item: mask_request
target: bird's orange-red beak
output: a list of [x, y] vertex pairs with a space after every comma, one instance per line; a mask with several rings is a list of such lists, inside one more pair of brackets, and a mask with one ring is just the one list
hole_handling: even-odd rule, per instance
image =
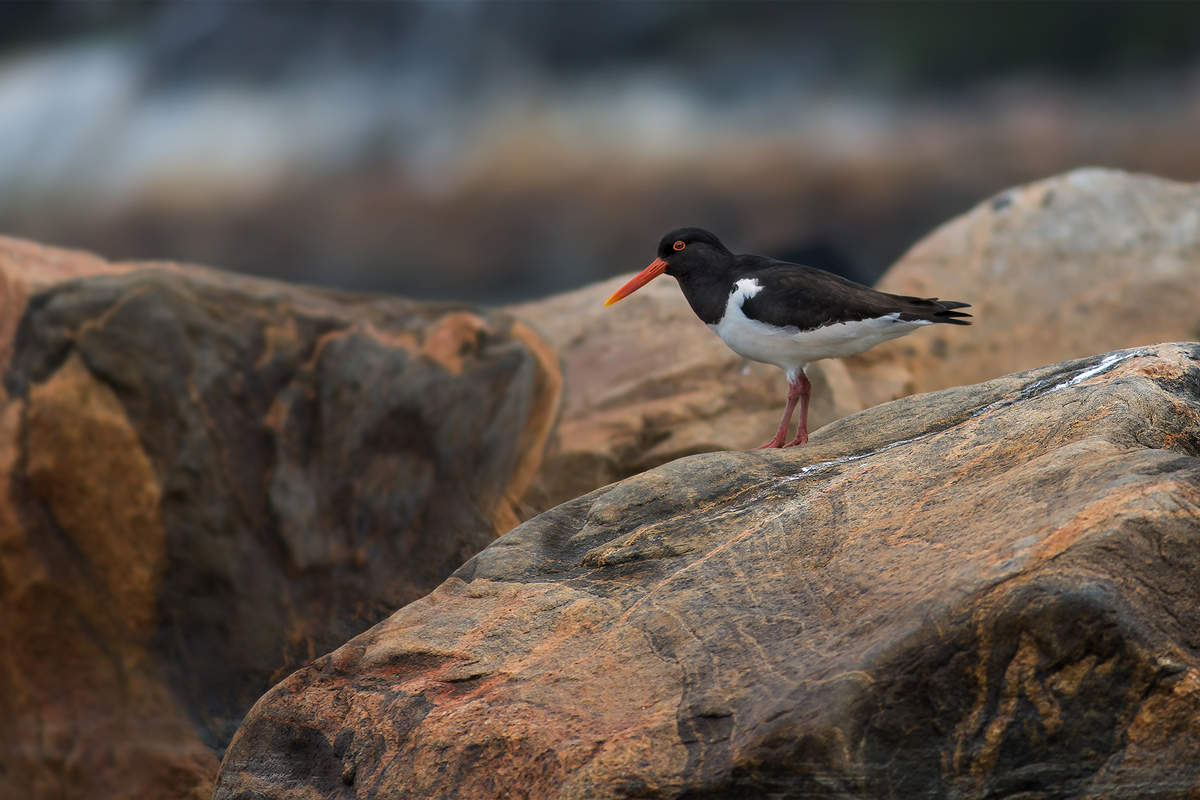
[[663, 273], [667, 266], [665, 261], [656, 258], [650, 265], [615, 292], [605, 303], [606, 308], [632, 293]]

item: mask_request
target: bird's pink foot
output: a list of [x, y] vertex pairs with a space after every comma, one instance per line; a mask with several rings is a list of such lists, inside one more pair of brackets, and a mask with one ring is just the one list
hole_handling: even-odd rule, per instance
[[806, 444], [808, 440], [807, 432], [801, 429], [791, 441], [784, 445], [781, 446], [785, 447], [791, 447]]
[[[811, 385], [804, 372], [801, 368], [794, 372], [789, 372], [789, 387], [788, 398], [779, 427], [774, 438], [765, 444], [754, 449], [764, 449], [790, 447], [802, 444], [808, 441], [807, 428], [807, 416]], [[800, 407], [800, 420], [796, 436], [792, 441], [784, 444], [793, 412], [798, 403]]]

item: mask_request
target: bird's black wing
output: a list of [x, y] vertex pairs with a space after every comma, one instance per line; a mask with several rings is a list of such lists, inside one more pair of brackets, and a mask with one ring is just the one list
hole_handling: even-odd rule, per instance
[[966, 303], [888, 294], [856, 283], [819, 269], [755, 256], [739, 256], [739, 263], [747, 277], [756, 280], [763, 290], [744, 302], [742, 308], [746, 316], [774, 326], [811, 330], [833, 324], [877, 318], [899, 313], [899, 320], [925, 320], [938, 323], [971, 324], [964, 317], [971, 316], [953, 309], [969, 307]]

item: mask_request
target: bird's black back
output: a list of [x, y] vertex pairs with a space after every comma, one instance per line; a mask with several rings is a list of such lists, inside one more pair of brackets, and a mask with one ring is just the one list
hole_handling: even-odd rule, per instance
[[810, 330], [833, 324], [871, 319], [898, 313], [902, 321], [923, 320], [937, 323], [970, 324], [964, 317], [971, 316], [953, 309], [969, 307], [966, 303], [897, 295], [881, 292], [819, 269], [752, 255], [737, 256], [739, 277], [755, 279], [764, 289], [744, 302], [742, 310], [748, 317], [774, 326]]

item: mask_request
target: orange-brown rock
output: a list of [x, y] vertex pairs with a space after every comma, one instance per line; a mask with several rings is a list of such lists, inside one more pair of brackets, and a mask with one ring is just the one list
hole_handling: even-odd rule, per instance
[[1006, 191], [942, 226], [911, 249], [878, 283], [878, 288], [894, 293], [961, 298], [973, 303], [974, 326], [950, 332], [933, 330], [891, 342], [846, 361], [864, 403], [872, 405], [909, 394], [978, 382], [1021, 370], [1107, 351], [1161, 342], [1200, 339], [1200, 186], [1113, 170], [1083, 169]]
[[516, 523], [514, 505], [536, 470], [557, 409], [562, 378], [555, 356], [525, 325], [502, 313], [319, 291], [177, 265], [110, 264], [91, 256], [0, 238], [0, 717], [0, 798], [200, 798], [209, 796], [221, 753], [246, 710], [273, 682], [434, 588], [462, 562]]
[[1200, 793], [1200, 611], [1200, 344], [1180, 344], [1117, 352], [897, 401], [845, 418], [816, 432], [809, 446], [781, 451], [717, 453], [688, 457], [589, 494], [527, 522], [473, 558], [435, 591], [275, 686], [250, 712], [226, 753], [215, 798], [413, 797], [438, 798], [1186, 797]]
[[[539, 511], [679, 457], [716, 450], [746, 450], [762, 444], [774, 436], [788, 391], [785, 376], [777, 367], [746, 360], [729, 350], [693, 313], [673, 278], [656, 280], [611, 308], [603, 303], [629, 276], [623, 276], [578, 290], [508, 309], [544, 336], [563, 358], [566, 385], [562, 417], [546, 460], [527, 497], [527, 508]], [[822, 361], [809, 368], [814, 387], [809, 426], [814, 428], [861, 409], [855, 386], [840, 361]]]

